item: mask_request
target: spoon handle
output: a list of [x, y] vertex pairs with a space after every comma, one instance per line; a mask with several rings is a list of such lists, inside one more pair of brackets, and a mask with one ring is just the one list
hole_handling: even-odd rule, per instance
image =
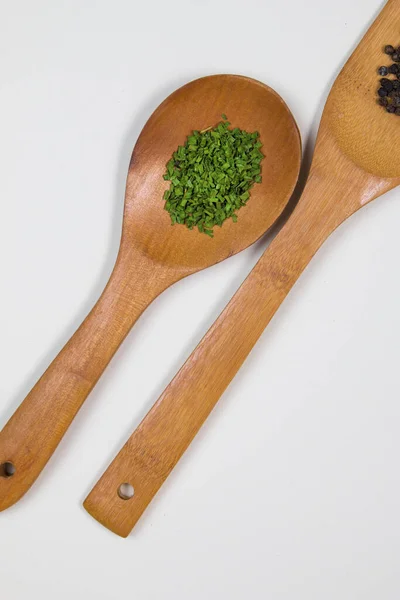
[[[289, 221], [264, 254], [220, 316], [213, 325], [95, 486], [83, 505], [91, 515], [106, 527], [122, 537], [126, 537], [187, 448], [244, 361], [291, 288], [318, 248], [337, 224], [332, 216], [332, 211], [321, 211], [321, 205], [317, 206], [317, 213], [312, 203], [314, 183], [310, 182], [300, 204]], [[134, 487], [134, 497], [122, 500], [120, 487], [124, 482]]]
[[131, 328], [142, 312], [158, 294], [172, 283], [170, 275], [146, 258], [129, 248], [120, 254], [110, 279], [100, 299], [77, 331], [51, 364], [13, 415], [0, 433], [0, 510], [4, 510], [19, 500], [34, 482], [55, 450], [79, 409]]

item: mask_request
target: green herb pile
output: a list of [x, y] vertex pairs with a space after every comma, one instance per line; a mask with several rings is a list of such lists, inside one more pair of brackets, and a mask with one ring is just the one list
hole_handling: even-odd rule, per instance
[[231, 218], [234, 222], [238, 221], [236, 211], [246, 204], [250, 196], [249, 191], [253, 184], [261, 182], [261, 163], [263, 156], [258, 132], [249, 133], [238, 128], [230, 129], [226, 116], [222, 115], [223, 120], [215, 126], [202, 131], [193, 131], [183, 146], [179, 146], [172, 158], [167, 164], [167, 171], [164, 176], [165, 180], [171, 181], [170, 188], [164, 192], [165, 208], [170, 214], [172, 223], [185, 224], [190, 230], [197, 226], [199, 231], [213, 237], [213, 226], [221, 226], [226, 219]]

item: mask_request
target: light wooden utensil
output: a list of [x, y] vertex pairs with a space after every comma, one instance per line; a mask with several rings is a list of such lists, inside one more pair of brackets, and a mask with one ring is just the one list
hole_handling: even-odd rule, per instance
[[[115, 267], [101, 298], [78, 330], [50, 366], [0, 433], [0, 511], [18, 501], [34, 482], [46, 464], [84, 401], [135, 322], [151, 301], [170, 285], [184, 277], [225, 259], [254, 243], [276, 220], [289, 200], [297, 180], [301, 161], [301, 142], [296, 124], [287, 106], [273, 90], [259, 82], [245, 77], [230, 75], [217, 75], [196, 80], [177, 90], [160, 105], [146, 124], [134, 148], [127, 179], [123, 230], [119, 253]], [[220, 121], [222, 113], [226, 113], [234, 125], [249, 131], [259, 130], [266, 157], [263, 161], [263, 181], [252, 189], [250, 202], [240, 211], [238, 224], [228, 221], [220, 228], [216, 228], [214, 239], [179, 225], [171, 226], [170, 217], [163, 207], [163, 193], [170, 183], [163, 180], [165, 166], [171, 155], [193, 129], [203, 129]]]
[[84, 503], [86, 510], [103, 525], [121, 536], [126, 537], [190, 443], [230, 382], [293, 285], [319, 247], [334, 229], [362, 206], [400, 183], [400, 153], [393, 148], [400, 129], [400, 118], [386, 113], [376, 102], [377, 69], [384, 60], [382, 49], [385, 44], [400, 42], [400, 0], [389, 1], [339, 75], [329, 96], [323, 115], [310, 174], [302, 197], [293, 214], [220, 316], [93, 489]]

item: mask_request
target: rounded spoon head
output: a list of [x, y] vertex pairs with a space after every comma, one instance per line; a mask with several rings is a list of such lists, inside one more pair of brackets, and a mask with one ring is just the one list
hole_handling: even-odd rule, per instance
[[[377, 102], [377, 90], [380, 86], [381, 77], [378, 73], [378, 67], [394, 62], [382, 51], [385, 45], [399, 40], [399, 18], [400, 0], [389, 0], [373, 24], [369, 29], [341, 71], [332, 88], [325, 109], [322, 123], [334, 138], [341, 152], [345, 155], [358, 167], [370, 175], [382, 179], [400, 179], [400, 154], [397, 150], [395, 141], [400, 130], [400, 119], [395, 115], [387, 113]], [[381, 193], [399, 183], [394, 181], [391, 185], [382, 187]], [[395, 79], [393, 75], [387, 77]]]
[[[206, 77], [190, 82], [174, 92], [156, 109], [143, 128], [133, 151], [127, 181], [123, 233], [123, 241], [132, 244], [153, 261], [183, 272], [193, 272], [214, 264], [244, 249], [255, 242], [277, 219], [288, 202], [297, 181], [301, 162], [301, 139], [296, 123], [290, 111], [279, 95], [266, 85], [246, 77], [234, 75], [216, 75]], [[178, 146], [184, 144], [187, 136], [194, 130], [202, 130], [219, 123], [224, 112], [233, 126], [250, 132], [259, 131], [265, 157], [262, 162], [262, 183], [253, 186], [248, 204], [239, 210], [237, 224], [229, 219], [220, 227], [214, 227], [214, 238], [210, 238], [196, 229], [190, 230], [184, 225], [171, 225], [170, 215], [164, 209], [163, 193], [170, 185], [163, 178], [167, 163]]]

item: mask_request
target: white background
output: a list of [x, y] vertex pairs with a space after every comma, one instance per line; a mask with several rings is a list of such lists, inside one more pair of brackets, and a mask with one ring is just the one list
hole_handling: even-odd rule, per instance
[[[142, 600], [398, 600], [400, 592], [399, 380], [400, 294], [400, 192], [396, 190], [360, 211], [331, 236], [296, 286], [173, 475], [128, 539], [119, 538], [100, 526], [81, 508], [82, 501], [122, 444], [219, 313], [262, 252], [265, 242], [215, 267], [184, 280], [165, 292], [144, 314], [95, 389], [36, 485], [16, 506], [0, 515], [0, 595], [3, 600], [137, 599]], [[250, 0], [88, 1], [76, 0], [0, 0], [0, 242], [1, 300], [0, 323], [0, 413], [1, 427], [93, 305], [106, 282], [116, 256], [121, 226], [124, 184], [131, 149], [147, 117], [167, 94], [188, 80], [214, 72], [242, 73], [265, 81], [283, 95], [297, 119], [309, 155], [325, 96], [338, 69], [380, 7], [380, 0]], [[389, 151], [399, 151], [396, 139]]]

